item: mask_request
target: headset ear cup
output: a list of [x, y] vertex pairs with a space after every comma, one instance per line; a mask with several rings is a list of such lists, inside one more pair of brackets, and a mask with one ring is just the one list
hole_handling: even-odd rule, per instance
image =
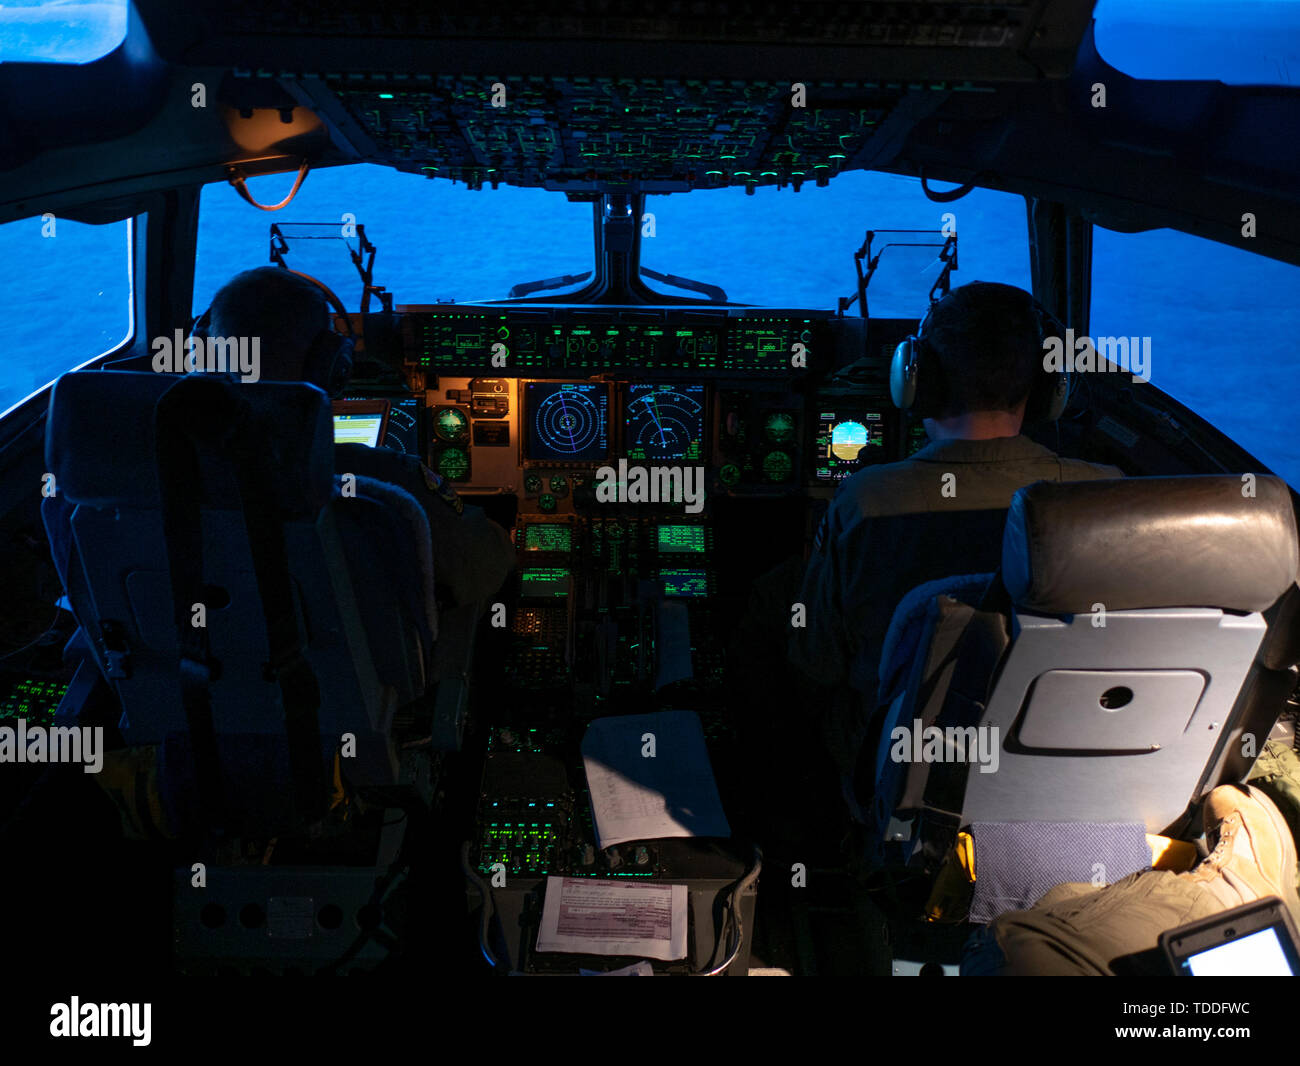
[[1064, 346], [1066, 335], [1065, 325], [1040, 303], [1031, 297], [1031, 305], [1039, 323], [1040, 343], [1043, 359], [1027, 404], [1024, 423], [1030, 425], [1056, 421], [1062, 415], [1069, 400], [1071, 383], [1067, 372], [1047, 369], [1045, 341], [1056, 337]]
[[916, 397], [917, 357], [917, 337], [909, 336], [897, 345], [891, 362], [890, 375], [890, 390], [891, 398], [895, 406], [903, 410], [911, 409]]
[[1068, 373], [1063, 372], [1051, 374], [1053, 380], [1046, 394], [1047, 398], [1042, 420], [1051, 422], [1059, 419], [1064, 412], [1069, 400], [1071, 383]]
[[329, 379], [329, 386], [327, 390], [332, 397], [340, 395], [346, 388], [351, 379], [354, 362], [354, 343], [351, 337], [340, 336], [338, 346], [334, 356]]
[[303, 379], [321, 388], [332, 396], [338, 396], [346, 387], [352, 374], [354, 343], [351, 338], [324, 329], [318, 336], [306, 358], [303, 370]]

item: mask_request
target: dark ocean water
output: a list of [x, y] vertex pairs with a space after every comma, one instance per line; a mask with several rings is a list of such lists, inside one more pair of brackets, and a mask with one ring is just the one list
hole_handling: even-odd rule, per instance
[[[198, 312], [232, 273], [269, 262], [268, 223], [331, 223], [312, 233], [330, 238], [293, 241], [290, 262], [333, 286], [350, 309], [357, 306], [360, 288], [341, 238], [350, 214], [376, 246], [375, 280], [393, 292], [397, 305], [504, 298], [511, 284], [591, 269], [591, 205], [569, 203], [560, 194], [504, 188], [477, 192], [371, 166], [312, 172], [291, 206], [273, 215], [250, 208], [226, 186], [209, 187], [202, 198], [194, 306]], [[1095, 234], [1092, 331], [1095, 336], [1151, 337], [1151, 381], [1214, 423], [1294, 484], [1300, 485], [1300, 442], [1292, 430], [1293, 340], [1300, 332], [1300, 270], [1169, 230], [1128, 236], [1099, 230]], [[888, 175], [855, 173], [838, 176], [827, 189], [761, 190], [753, 197], [732, 189], [649, 198], [643, 261], [650, 268], [721, 285], [733, 301], [783, 306], [830, 307], [853, 288], [852, 254], [868, 229], [924, 229], [932, 235], [898, 235], [894, 240], [928, 242], [947, 220], [959, 235], [959, 266], [952, 281], [995, 280], [1029, 287], [1024, 201], [1006, 194], [978, 191], [950, 205], [929, 203], [915, 181]], [[116, 343], [129, 332], [126, 225], [92, 227], [57, 219], [53, 236], [39, 217], [0, 226], [0, 285], [14, 296], [0, 336], [7, 357], [0, 373], [0, 411]], [[870, 310], [877, 315], [920, 315], [937, 269], [934, 247], [889, 249], [870, 288]], [[293, 179], [284, 175], [254, 180], [249, 187], [264, 202], [282, 199]]]

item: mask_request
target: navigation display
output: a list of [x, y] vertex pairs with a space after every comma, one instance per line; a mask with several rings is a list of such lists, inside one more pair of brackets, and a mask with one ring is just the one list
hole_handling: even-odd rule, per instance
[[609, 456], [608, 387], [599, 383], [577, 382], [532, 382], [525, 383], [524, 414], [527, 425], [527, 460], [596, 461], [605, 459]]
[[703, 384], [681, 385], [658, 383], [632, 383], [627, 386], [625, 414], [626, 445], [628, 460], [641, 461], [660, 459], [685, 460], [698, 460], [702, 457], [704, 429], [704, 388]]
[[816, 476], [818, 480], [842, 480], [867, 465], [883, 460], [886, 456], [884, 416], [880, 411], [848, 411], [823, 407], [819, 412], [817, 434], [815, 442]]

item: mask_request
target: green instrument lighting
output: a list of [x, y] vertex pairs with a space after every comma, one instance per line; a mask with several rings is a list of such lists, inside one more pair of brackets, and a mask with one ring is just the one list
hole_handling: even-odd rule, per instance
[[661, 524], [657, 530], [657, 546], [659, 552], [684, 553], [705, 553], [705, 531], [703, 526], [683, 524]]

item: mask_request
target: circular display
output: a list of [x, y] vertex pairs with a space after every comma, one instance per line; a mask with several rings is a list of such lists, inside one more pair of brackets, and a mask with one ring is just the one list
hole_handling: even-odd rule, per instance
[[568, 489], [568, 483], [563, 475], [553, 475], [549, 480], [549, 486], [553, 493], [557, 495], [563, 495], [567, 493]]
[[461, 448], [450, 447], [441, 451], [437, 459], [437, 473], [451, 481], [465, 480], [469, 476], [470, 462], [468, 454]]
[[726, 464], [719, 470], [719, 478], [725, 485], [732, 486], [738, 483], [741, 478], [741, 472], [738, 466], [734, 464]]
[[535, 494], [540, 493], [543, 486], [543, 482], [540, 475], [533, 473], [525, 474], [524, 481], [524, 487], [526, 491], [531, 494]]
[[544, 494], [539, 497], [538, 505], [540, 510], [547, 513], [554, 512], [557, 507], [557, 502], [556, 497], [550, 494]]
[[698, 457], [703, 433], [703, 406], [699, 400], [676, 389], [650, 390], [628, 403], [626, 412], [629, 443], [639, 448], [647, 459], [678, 459]]
[[579, 455], [600, 442], [601, 430], [601, 413], [595, 401], [583, 392], [565, 389], [556, 391], [547, 396], [537, 405], [533, 416], [538, 439], [551, 452], [564, 455]]
[[779, 444], [787, 443], [793, 439], [795, 432], [795, 420], [789, 413], [777, 412], [768, 415], [764, 422], [764, 434], [769, 441]]
[[793, 471], [793, 460], [789, 454], [781, 451], [772, 451], [763, 458], [762, 467], [765, 480], [772, 483], [783, 483], [789, 480]]
[[406, 442], [418, 440], [415, 418], [410, 412], [394, 405], [390, 410], [387, 428], [384, 437], [383, 446], [391, 450], [404, 453], [406, 449]]
[[445, 407], [435, 411], [433, 421], [435, 435], [440, 439], [449, 442], [458, 442], [467, 439], [469, 432], [469, 422], [464, 412], [456, 408]]
[[835, 457], [848, 461], [856, 461], [860, 450], [868, 444], [867, 428], [861, 423], [854, 421], [844, 421], [833, 426], [830, 450]]

